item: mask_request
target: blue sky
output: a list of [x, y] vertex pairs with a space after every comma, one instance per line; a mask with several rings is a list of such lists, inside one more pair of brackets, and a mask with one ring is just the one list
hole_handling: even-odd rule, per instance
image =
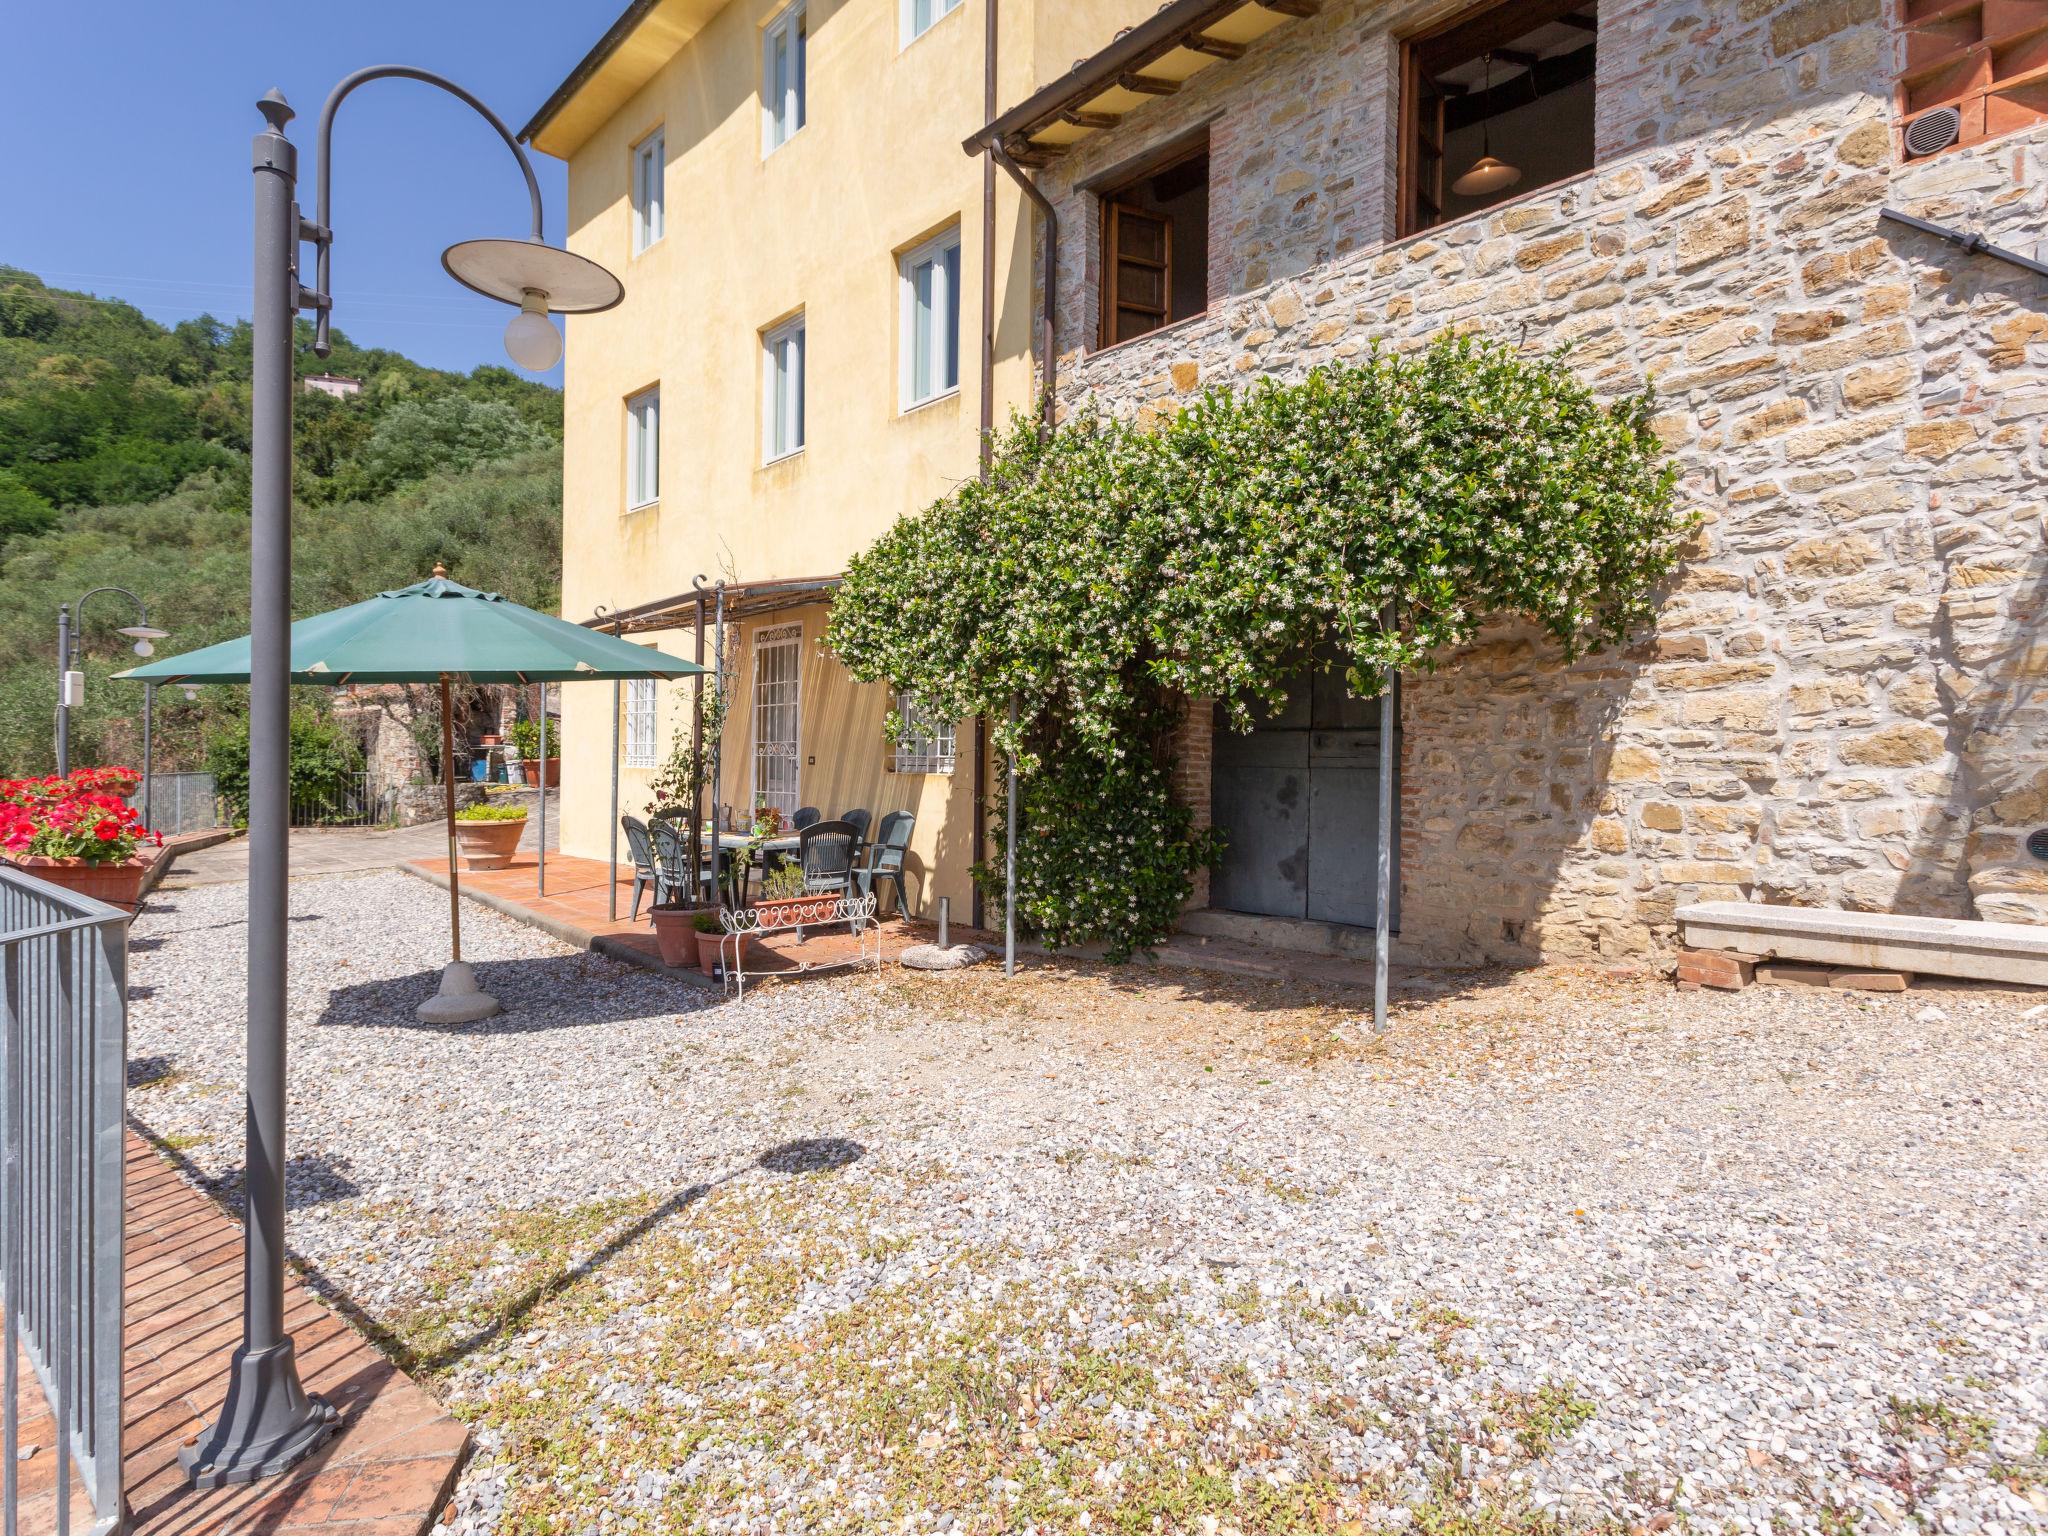
[[[337, 79], [363, 65], [403, 62], [449, 75], [494, 108], [515, 133], [623, 8], [624, 0], [271, 0], [23, 0], [9, 7], [6, 77], [0, 104], [0, 261], [34, 270], [54, 285], [123, 298], [165, 323], [209, 311], [226, 318], [246, 313], [251, 261], [249, 139], [262, 125], [252, 103], [272, 86], [280, 87], [299, 114], [288, 132], [300, 147], [301, 203], [312, 216], [313, 141], [320, 105]], [[517, 166], [489, 126], [451, 96], [412, 81], [374, 81], [340, 108], [334, 134], [335, 324], [356, 341], [394, 348], [430, 365], [466, 369], [482, 362], [507, 363], [500, 338], [510, 311], [459, 288], [439, 267], [439, 252], [459, 238], [526, 234], [527, 204]], [[536, 154], [552, 243], [562, 239], [565, 177], [561, 163]]]

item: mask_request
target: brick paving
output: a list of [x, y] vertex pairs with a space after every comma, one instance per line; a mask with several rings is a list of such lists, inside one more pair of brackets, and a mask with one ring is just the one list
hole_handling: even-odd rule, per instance
[[[241, 1228], [185, 1182], [155, 1150], [133, 1133], [128, 1136], [125, 1352], [125, 1483], [131, 1536], [255, 1536], [268, 1532], [371, 1536], [417, 1536], [428, 1529], [453, 1485], [467, 1447], [467, 1430], [345, 1321], [288, 1278], [286, 1320], [295, 1338], [302, 1381], [341, 1411], [341, 1429], [323, 1448], [290, 1472], [257, 1485], [207, 1492], [190, 1490], [176, 1456], [218, 1413], [232, 1351], [240, 1341]], [[23, 1445], [37, 1448], [22, 1470], [22, 1533], [32, 1536], [55, 1529], [53, 1422], [45, 1411], [23, 1423]], [[73, 1499], [73, 1529], [91, 1529], [82, 1494]]]
[[[553, 854], [547, 860], [547, 895], [539, 894], [537, 862], [532, 853], [520, 853], [502, 870], [460, 872], [463, 895], [548, 932], [567, 943], [676, 975], [708, 980], [696, 966], [670, 968], [661, 964], [648, 915], [651, 894], [644, 893], [639, 918], [631, 918], [631, 865], [624, 865], [615, 889], [617, 918], [612, 916], [610, 867], [603, 861]], [[772, 974], [841, 958], [855, 948], [848, 934], [812, 929], [799, 938], [789, 932], [750, 941], [747, 974]], [[932, 941], [932, 926], [893, 918], [880, 923], [884, 960], [895, 960], [906, 946]], [[448, 880], [446, 858], [423, 858], [408, 860], [402, 867], [445, 888]], [[955, 924], [952, 942], [989, 942], [990, 937]]]

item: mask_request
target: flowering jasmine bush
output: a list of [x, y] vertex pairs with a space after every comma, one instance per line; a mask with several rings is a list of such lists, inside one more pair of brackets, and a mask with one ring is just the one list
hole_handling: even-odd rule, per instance
[[990, 474], [899, 524], [851, 564], [833, 611], [829, 642], [855, 676], [909, 690], [940, 717], [1003, 716], [1014, 697], [1019, 721], [993, 733], [1020, 770], [1019, 911], [1054, 944], [1099, 938], [1120, 956], [1167, 933], [1190, 889], [1189, 875], [1221, 849], [1172, 799], [1163, 752], [1185, 696], [1221, 698], [1241, 729], [1259, 700], [1278, 706], [1308, 650], [1327, 633], [1351, 656], [1354, 693], [1377, 694], [1382, 668], [1427, 669], [1494, 615], [1524, 615], [1552, 636], [1565, 660], [1618, 641], [1652, 618], [1656, 586], [1676, 566], [1693, 520], [1674, 509], [1675, 472], [1650, 428], [1650, 395], [1603, 403], [1557, 359], [1533, 359], [1485, 338], [1444, 335], [1414, 355], [1375, 351], [1356, 364], [1319, 368], [1300, 381], [1212, 391], [1151, 433], [1092, 415], [1049, 432], [1017, 419], [999, 445]]
[[93, 864], [126, 862], [142, 845], [161, 846], [162, 836], [143, 827], [138, 813], [123, 798], [95, 787], [103, 770], [86, 770], [70, 779], [53, 776], [39, 779], [0, 780], [0, 851], [15, 857], [79, 858]]

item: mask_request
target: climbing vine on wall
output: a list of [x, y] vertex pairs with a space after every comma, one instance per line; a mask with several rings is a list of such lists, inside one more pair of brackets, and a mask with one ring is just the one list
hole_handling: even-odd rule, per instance
[[[829, 642], [855, 676], [906, 688], [942, 717], [990, 716], [999, 752], [1016, 752], [1020, 769], [1019, 912], [1053, 944], [1101, 940], [1119, 957], [1164, 935], [1190, 891], [1190, 876], [1220, 849], [1172, 799], [1164, 750], [1185, 696], [1224, 698], [1241, 729], [1258, 699], [1278, 705], [1310, 646], [1329, 633], [1353, 659], [1352, 691], [1377, 693], [1380, 667], [1424, 670], [1495, 616], [1521, 615], [1547, 632], [1566, 660], [1621, 640], [1653, 618], [1655, 588], [1675, 567], [1693, 521], [1674, 506], [1676, 475], [1652, 430], [1649, 393], [1603, 402], [1558, 359], [1532, 358], [1481, 337], [1444, 335], [1414, 354], [1375, 350], [1357, 363], [1316, 369], [1300, 381], [1212, 391], [1150, 432], [1090, 414], [1050, 431], [1019, 418], [998, 443], [991, 473], [898, 525], [852, 563], [834, 606]], [[1014, 697], [1019, 723], [1002, 723]]]

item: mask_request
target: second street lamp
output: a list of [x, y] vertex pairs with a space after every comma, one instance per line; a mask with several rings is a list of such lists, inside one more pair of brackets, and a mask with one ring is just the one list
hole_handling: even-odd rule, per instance
[[[59, 685], [54, 752], [59, 777], [69, 775], [69, 737], [70, 711], [82, 703], [83, 610], [90, 599], [106, 592], [127, 598], [136, 608], [138, 623], [117, 629], [117, 633], [134, 641], [134, 653], [145, 658], [153, 654], [153, 641], [168, 638], [168, 631], [151, 625], [145, 603], [137, 594], [123, 587], [108, 585], [87, 590], [75, 604], [58, 606], [58, 651]], [[143, 825], [150, 825], [153, 742], [153, 687], [145, 689], [143, 719]]]
[[[609, 309], [624, 297], [621, 283], [600, 265], [544, 244], [539, 185], [524, 151], [501, 120], [470, 93], [440, 76], [405, 66], [376, 66], [347, 75], [330, 94], [319, 119], [316, 219], [304, 219], [296, 202], [297, 153], [284, 131], [295, 113], [275, 89], [257, 104], [267, 126], [253, 139], [254, 260], [251, 453], [251, 650], [249, 678], [247, 1080], [243, 1339], [233, 1358], [220, 1417], [180, 1457], [194, 1483], [204, 1488], [249, 1481], [283, 1471], [314, 1449], [334, 1431], [334, 1411], [304, 1390], [284, 1322], [287, 937], [291, 508], [294, 319], [302, 308], [316, 313], [316, 354], [329, 351], [331, 131], [336, 110], [349, 93], [375, 78], [406, 78], [434, 86], [465, 102], [489, 122], [513, 153], [526, 183], [532, 216], [529, 238], [465, 241], [444, 254], [444, 267], [464, 285], [521, 308], [506, 339], [516, 362], [559, 355], [559, 338], [543, 350], [530, 321], [554, 330], [546, 315]], [[300, 284], [299, 247], [309, 240], [317, 247], [317, 289]]]

